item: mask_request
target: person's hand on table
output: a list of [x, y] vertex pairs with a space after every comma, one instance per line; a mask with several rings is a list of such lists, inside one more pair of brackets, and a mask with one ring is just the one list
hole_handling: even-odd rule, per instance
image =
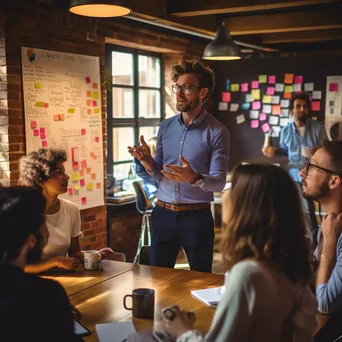
[[57, 257], [55, 263], [56, 263], [56, 267], [62, 268], [68, 270], [74, 270], [78, 268], [80, 263], [80, 262], [77, 258], [71, 257]]
[[179, 156], [179, 158], [183, 165], [182, 166], [165, 164], [164, 168], [168, 170], [161, 170], [161, 173], [167, 177], [168, 178], [176, 182], [194, 182], [198, 177], [199, 176], [197, 172], [193, 170], [190, 164], [183, 156]]
[[110, 255], [114, 254], [114, 252], [111, 248], [107, 247], [103, 248], [98, 251], [101, 256], [101, 259], [105, 259], [109, 257]]
[[187, 312], [177, 306], [172, 306], [162, 310], [163, 314], [163, 321], [165, 325], [166, 330], [175, 337], [177, 338], [188, 331], [193, 329], [195, 321], [195, 314]]

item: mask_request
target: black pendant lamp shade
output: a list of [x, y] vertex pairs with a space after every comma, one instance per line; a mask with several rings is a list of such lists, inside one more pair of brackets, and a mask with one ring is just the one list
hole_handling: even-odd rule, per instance
[[204, 51], [203, 59], [210, 60], [236, 60], [241, 59], [241, 53], [240, 49], [237, 44], [235, 44], [230, 35], [224, 23], [224, 21], [217, 30], [215, 39], [207, 45]]
[[120, 0], [71, 0], [69, 8], [70, 12], [79, 15], [91, 17], [115, 17], [124, 16], [129, 14], [133, 11], [124, 4], [128, 1]]

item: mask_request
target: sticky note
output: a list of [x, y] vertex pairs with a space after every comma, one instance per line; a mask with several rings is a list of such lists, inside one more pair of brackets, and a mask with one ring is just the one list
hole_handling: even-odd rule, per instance
[[92, 91], [92, 97], [91, 95], [92, 99], [98, 100], [99, 98], [99, 92], [97, 91]]
[[264, 133], [267, 133], [270, 129], [270, 127], [268, 123], [265, 123], [261, 125], [261, 127]]
[[322, 91], [313, 91], [312, 94], [312, 99], [321, 99], [322, 97]]
[[87, 204], [87, 200], [86, 197], [82, 197], [81, 200], [82, 205], [83, 205]]
[[75, 196], [79, 196], [79, 189], [74, 189], [74, 194]]
[[230, 102], [231, 98], [231, 93], [229, 92], [223, 92], [222, 95], [222, 102]]
[[275, 115], [280, 115], [281, 111], [281, 109], [280, 105], [273, 105], [272, 108], [272, 114]]
[[48, 144], [46, 140], [43, 140], [42, 143], [42, 147], [48, 147]]
[[80, 177], [83, 177], [84, 175], [84, 170], [80, 170], [79, 173], [80, 173]]
[[85, 186], [85, 180], [84, 179], [80, 179], [80, 185], [81, 187]]
[[95, 107], [97, 107], [97, 101], [95, 100], [92, 101], [92, 106]]
[[283, 116], [288, 117], [289, 115], [289, 109], [281, 109], [281, 113], [280, 116]]
[[289, 86], [285, 86], [284, 92], [287, 93], [292, 93], [293, 91], [293, 86], [291, 85], [287, 85]]
[[272, 136], [275, 137], [279, 137], [280, 133], [281, 127], [277, 126], [273, 126], [272, 129]]
[[276, 82], [276, 76], [272, 75], [268, 76], [268, 83], [271, 84], [275, 84]]
[[270, 105], [263, 105], [262, 110], [262, 112], [267, 114], [271, 114], [272, 110], [272, 106]]
[[282, 126], [282, 127], [287, 125], [289, 121], [287, 118], [280, 118], [280, 120], [279, 125]]
[[253, 102], [254, 100], [253, 96], [250, 94], [246, 94], [246, 102]]
[[94, 184], [92, 183], [88, 183], [86, 187], [87, 190], [90, 191], [88, 190], [93, 190], [93, 188]]
[[40, 138], [43, 139], [41, 140], [46, 139], [46, 134], [44, 133], [40, 133]]
[[87, 161], [86, 160], [82, 160], [81, 163], [81, 167], [82, 169], [86, 169], [87, 167]]
[[294, 74], [285, 74], [284, 79], [284, 83], [287, 84], [293, 84], [294, 76]]
[[259, 116], [259, 120], [261, 121], [265, 121], [267, 117], [266, 114], [262, 113], [260, 113]]
[[250, 113], [250, 119], [258, 119], [259, 115], [259, 111], [255, 110], [251, 110]]
[[95, 154], [94, 153], [93, 159], [96, 160], [97, 159], [97, 155]]
[[243, 103], [241, 106], [242, 111], [243, 110], [247, 110], [250, 109], [250, 103], [246, 102], [247, 103]]
[[87, 98], [88, 97], [89, 97], [93, 96], [91, 95], [91, 91], [89, 89], [86, 93]]
[[37, 128], [37, 122], [35, 121], [31, 121], [31, 129]]
[[60, 121], [60, 117], [59, 114], [55, 114], [57, 115], [54, 115], [54, 121]]
[[45, 134], [46, 133], [45, 128], [40, 128], [39, 130], [40, 134]]
[[65, 115], [64, 114], [60, 114], [59, 117], [60, 117], [60, 121], [64, 121], [65, 119]]
[[230, 111], [232, 112], [236, 112], [239, 108], [239, 104], [235, 103], [231, 103], [230, 106]]
[[262, 99], [262, 102], [267, 104], [270, 103], [271, 103], [272, 97], [269, 95], [264, 95]]
[[91, 109], [87, 109], [87, 113], [88, 115], [92, 114], [92, 110]]
[[284, 93], [283, 97], [286, 99], [291, 99], [292, 94], [290, 93]]
[[304, 91], [313, 91], [314, 89], [314, 83], [305, 83], [304, 86]]
[[284, 90], [284, 84], [280, 83], [277, 83], [275, 86], [275, 91], [278, 92], [283, 92]]
[[332, 92], [337, 92], [338, 90], [338, 83], [330, 83], [329, 86], [329, 91]]
[[303, 82], [303, 76], [297, 75], [296, 75], [294, 79], [294, 83], [297, 84], [302, 84]]
[[75, 112], [75, 108], [69, 108], [67, 112], [71, 114], [74, 114]]
[[87, 168], [87, 174], [91, 174], [91, 168], [89, 168], [91, 167]]
[[91, 83], [91, 79], [88, 75], [86, 78], [85, 76], [85, 81], [87, 84]]
[[275, 88], [273, 87], [267, 87], [266, 93], [268, 94], [266, 95], [274, 95], [275, 91]]
[[41, 89], [42, 87], [41, 83], [40, 82], [36, 82], [34, 85], [35, 88], [37, 89]]
[[259, 83], [267, 83], [267, 75], [259, 75], [258, 79], [259, 81]]
[[44, 108], [48, 108], [49, 106], [49, 104], [45, 102], [44, 104]]
[[289, 100], [288, 99], [285, 99], [281, 100], [280, 104], [281, 108], [288, 108], [289, 106]]
[[279, 104], [280, 100], [280, 96], [272, 96], [271, 103], [274, 104]]
[[258, 128], [259, 126], [259, 120], [251, 120], [250, 126], [252, 127], [250, 128]]
[[279, 117], [277, 116], [273, 116], [273, 115], [269, 117], [269, 124], [272, 125], [278, 125], [279, 121]]
[[87, 104], [87, 106], [91, 106], [92, 102], [92, 100], [88, 99], [87, 102], [86, 106]]
[[[79, 183], [77, 183], [73, 184], [73, 186], [74, 190], [78, 190], [76, 191], [80, 190], [80, 186]], [[76, 196], [76, 193], [75, 194]]]
[[314, 111], [320, 111], [320, 101], [312, 101], [311, 104], [311, 110]]
[[92, 85], [93, 89], [98, 89], [98, 83], [93, 83]]
[[73, 189], [72, 188], [68, 188], [68, 192], [71, 197], [73, 194]]
[[302, 90], [302, 84], [294, 84], [293, 87], [293, 91], [296, 92], [301, 92]]
[[44, 105], [44, 102], [36, 102], [35, 105], [37, 107], [42, 107], [43, 109]]
[[253, 89], [251, 93], [252, 96], [254, 100], [259, 100], [260, 98], [260, 89]]
[[73, 181], [78, 181], [79, 180], [79, 176], [78, 173], [72, 173], [72, 177], [71, 177]]
[[99, 114], [100, 112], [100, 108], [95, 108], [94, 110], [94, 114]]
[[220, 111], [224, 111], [228, 110], [228, 103], [226, 102], [219, 102], [218, 110]]
[[92, 173], [91, 175], [91, 179], [94, 180], [96, 180], [96, 173]]
[[86, 129], [84, 128], [82, 129], [81, 130], [81, 135], [86, 135]]
[[248, 83], [242, 83], [241, 86], [241, 92], [248, 92]]
[[99, 143], [99, 137], [95, 137], [95, 142], [98, 143]]
[[252, 109], [255, 110], [259, 110], [261, 107], [261, 102], [260, 101], [256, 101], [252, 103]]
[[231, 84], [231, 92], [236, 92], [240, 90], [240, 85], [235, 83], [233, 84]]
[[37, 129], [33, 130], [34, 137], [35, 136], [39, 136], [39, 131], [40, 130]]
[[252, 81], [251, 86], [252, 89], [258, 89], [259, 87], [259, 82], [257, 81]]
[[236, 116], [236, 120], [237, 124], [243, 124], [241, 123], [245, 122], [245, 116], [242, 114]]
[[229, 92], [230, 90], [230, 80], [226, 80], [226, 91]]
[[91, 158], [95, 157], [94, 156], [94, 152], [91, 152], [90, 155]]
[[99, 182], [96, 183], [96, 188], [99, 189], [101, 188], [101, 183]]

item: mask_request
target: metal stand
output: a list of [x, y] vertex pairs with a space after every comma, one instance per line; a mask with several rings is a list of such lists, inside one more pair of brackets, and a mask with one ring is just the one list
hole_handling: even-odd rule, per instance
[[[139, 261], [140, 254], [142, 246], [151, 246], [151, 233], [150, 220], [151, 214], [144, 214], [142, 219], [141, 232], [140, 236], [137, 250], [133, 263], [138, 263]], [[146, 239], [146, 234], [147, 236], [147, 243], [145, 243]]]

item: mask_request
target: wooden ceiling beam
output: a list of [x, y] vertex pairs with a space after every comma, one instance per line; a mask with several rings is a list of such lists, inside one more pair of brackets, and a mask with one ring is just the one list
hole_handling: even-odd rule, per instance
[[185, 17], [209, 15], [235, 14], [240, 13], [256, 11], [263, 11], [272, 10], [295, 7], [299, 7], [333, 3], [339, 2], [339, 0], [228, 0], [210, 0], [212, 1], [204, 0], [189, 1], [179, 0], [167, 0], [167, 13], [173, 15], [180, 17]]
[[232, 35], [247, 35], [284, 32], [292, 32], [331, 29], [342, 28], [341, 10], [324, 10], [320, 11], [312, 11], [289, 13], [283, 13], [236, 17], [226, 18], [224, 20]]

